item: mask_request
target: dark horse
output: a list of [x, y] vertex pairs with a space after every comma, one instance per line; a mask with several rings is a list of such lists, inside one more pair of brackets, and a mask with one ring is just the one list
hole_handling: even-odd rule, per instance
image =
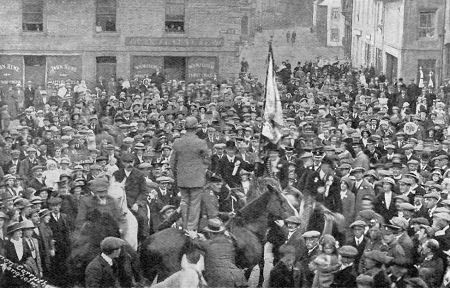
[[[295, 214], [294, 212], [282, 195], [281, 188], [278, 183], [269, 179], [264, 179], [258, 186], [259, 192], [259, 196], [237, 212], [236, 216], [226, 223], [227, 228], [234, 240], [237, 248], [237, 255], [236, 259], [238, 267], [252, 269], [254, 266], [259, 264], [262, 258], [265, 234], [268, 227], [269, 220], [276, 219], [284, 219]], [[149, 236], [143, 243], [141, 247], [141, 265], [143, 269], [143, 276], [152, 282], [157, 274], [158, 276], [158, 282], [162, 281], [172, 274], [180, 270], [180, 263], [182, 255], [188, 252], [191, 248], [190, 242], [183, 231], [173, 228], [169, 228]]]
[[[109, 214], [101, 213], [97, 210], [88, 213], [86, 221], [80, 229], [75, 231], [71, 238], [71, 253], [67, 261], [70, 279], [74, 286], [80, 286], [84, 287], [85, 270], [87, 266], [95, 257], [101, 253], [100, 246], [100, 242], [107, 236], [120, 237], [119, 226], [117, 222]], [[117, 260], [118, 267], [119, 281], [122, 287], [132, 287], [134, 282], [138, 282], [141, 280], [139, 263], [138, 258], [138, 254], [132, 249], [130, 245], [124, 245], [120, 256]]]

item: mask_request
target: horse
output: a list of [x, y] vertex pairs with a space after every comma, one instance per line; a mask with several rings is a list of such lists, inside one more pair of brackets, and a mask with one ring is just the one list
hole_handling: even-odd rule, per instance
[[[75, 287], [84, 287], [85, 270], [87, 266], [95, 257], [101, 253], [100, 243], [104, 238], [109, 236], [116, 237], [120, 237], [120, 231], [119, 226], [115, 219], [110, 214], [100, 213], [97, 209], [88, 213], [86, 217], [86, 221], [80, 229], [75, 231], [71, 237], [71, 252], [66, 263], [69, 272], [68, 275]], [[137, 253], [129, 244], [125, 244], [122, 249], [120, 257], [117, 259], [118, 267], [119, 281], [122, 287], [132, 287], [133, 283], [142, 281]]]
[[127, 242], [137, 252], [138, 244], [137, 236], [138, 234], [138, 225], [136, 217], [132, 213], [128, 208], [127, 204], [125, 191], [124, 187], [124, 183], [122, 183], [115, 181], [114, 177], [111, 177], [110, 183], [108, 191], [108, 195], [112, 197], [116, 202], [120, 210], [122, 216], [123, 214], [123, 219], [119, 222], [119, 226], [121, 234], [121, 238]]
[[[284, 219], [295, 214], [283, 194], [280, 185], [272, 179], [267, 178], [259, 180], [258, 188], [262, 190], [257, 197], [237, 212], [235, 217], [233, 217], [225, 224], [228, 230], [237, 247], [237, 253], [236, 261], [239, 268], [246, 269], [251, 269], [261, 262], [263, 251], [263, 245], [266, 231], [269, 223], [268, 219]], [[180, 263], [183, 254], [187, 254], [192, 247], [189, 239], [185, 236], [183, 231], [173, 228], [169, 228], [151, 235], [142, 243], [140, 254], [144, 277], [152, 282], [157, 275], [160, 282], [181, 269]]]

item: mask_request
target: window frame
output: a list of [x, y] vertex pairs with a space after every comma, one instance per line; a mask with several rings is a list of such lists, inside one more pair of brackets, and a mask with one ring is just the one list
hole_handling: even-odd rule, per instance
[[[163, 29], [165, 33], [172, 35], [177, 35], [184, 34], [187, 32], [186, 17], [186, 0], [166, 0], [165, 3], [164, 25]], [[177, 6], [175, 5], [183, 6], [183, 15], [172, 15], [168, 14], [168, 7], [171, 5]], [[169, 22], [176, 25], [176, 23], [182, 23], [182, 30], [180, 31], [169, 31], [167, 27]], [[177, 16], [181, 16], [184, 18], [181, 20], [177, 20], [175, 17]], [[174, 17], [172, 20], [170, 17], [170, 15]], [[168, 18], [169, 15], [169, 19]]]
[[[29, 3], [33, 2], [29, 0], [23, 0], [21, 1], [22, 5], [22, 10], [21, 8], [22, 14], [22, 21], [21, 19], [22, 25], [22, 32], [27, 33], [42, 33], [44, 32], [46, 28], [44, 24], [44, 20], [45, 2], [44, 0], [36, 0], [34, 1], [40, 4], [35, 6], [40, 6], [40, 10], [42, 11], [25, 11], [28, 3]], [[40, 17], [42, 22], [40, 23], [33, 23], [29, 22], [25, 23], [25, 19], [28, 18], [24, 16], [27, 14], [29, 15], [32, 14], [40, 14]], [[35, 30], [25, 29], [26, 25], [40, 25], [38, 24], [42, 25], [40, 30]]]
[[338, 8], [340, 7], [334, 7], [332, 8], [331, 9], [331, 20], [335, 21], [339, 21], [341, 12], [342, 11]]
[[[118, 32], [117, 25], [117, 9], [118, 5], [117, 0], [96, 0], [95, 3], [95, 29], [96, 33], [116, 33]], [[106, 27], [107, 17], [113, 17], [114, 25], [114, 30], [106, 30]], [[99, 1], [109, 1], [115, 4], [110, 6], [107, 5], [103, 6], [99, 6]], [[99, 11], [99, 7], [100, 7], [104, 10], [103, 11]], [[99, 20], [103, 17], [105, 18], [101, 21]], [[109, 12], [107, 12], [108, 8], [111, 9]], [[111, 11], [115, 11], [112, 14]]]
[[[437, 27], [436, 23], [437, 19], [436, 10], [421, 10], [423, 11], [419, 11], [418, 18], [418, 35], [417, 35], [419, 39], [431, 39], [436, 38]], [[429, 17], [425, 22], [431, 26], [422, 26], [422, 16], [426, 16], [425, 15]], [[433, 33], [429, 36], [427, 34], [431, 32]]]
[[[332, 27], [331, 29], [330, 27], [330, 42], [335, 43], [339, 43], [340, 41], [340, 33], [339, 28]], [[333, 36], [333, 31], [337, 31], [337, 37], [335, 42], [334, 38], [335, 39]]]

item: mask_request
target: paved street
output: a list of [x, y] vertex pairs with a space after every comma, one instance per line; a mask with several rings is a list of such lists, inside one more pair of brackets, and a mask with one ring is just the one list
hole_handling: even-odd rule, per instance
[[[280, 64], [281, 61], [288, 60], [294, 68], [298, 60], [299, 61], [309, 61], [319, 56], [325, 57], [327, 58], [336, 56], [343, 57], [343, 51], [341, 48], [323, 47], [318, 41], [315, 35], [311, 33], [309, 27], [294, 27], [296, 28], [269, 30], [265, 30], [261, 33], [256, 33], [254, 44], [247, 45], [241, 52], [241, 58], [245, 57], [249, 63], [251, 73], [257, 75], [258, 79], [264, 79], [265, 77], [267, 52], [268, 52], [268, 42], [273, 34], [273, 44], [274, 56], [276, 64]], [[290, 30], [291, 34], [295, 30], [297, 34], [297, 39], [294, 45], [286, 43], [286, 32]]]

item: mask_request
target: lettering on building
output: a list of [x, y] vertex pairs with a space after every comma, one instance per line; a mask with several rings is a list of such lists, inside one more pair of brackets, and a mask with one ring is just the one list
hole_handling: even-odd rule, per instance
[[220, 47], [224, 45], [224, 38], [162, 38], [140, 37], [125, 37], [125, 45], [130, 46], [169, 46], [192, 47]]

